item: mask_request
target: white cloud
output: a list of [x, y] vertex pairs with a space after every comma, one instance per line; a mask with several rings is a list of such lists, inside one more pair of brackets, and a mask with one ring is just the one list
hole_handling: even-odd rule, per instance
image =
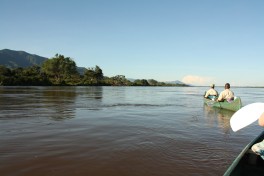
[[211, 77], [205, 77], [194, 75], [187, 75], [182, 78], [182, 82], [187, 83], [185, 84], [189, 84], [203, 86], [209, 85], [213, 83], [212, 81], [215, 80]]

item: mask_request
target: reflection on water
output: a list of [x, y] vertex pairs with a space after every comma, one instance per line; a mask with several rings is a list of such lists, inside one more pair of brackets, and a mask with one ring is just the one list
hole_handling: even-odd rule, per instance
[[33, 117], [47, 117], [54, 120], [59, 120], [70, 119], [75, 117], [76, 109], [80, 108], [95, 109], [100, 108], [101, 101], [103, 97], [103, 91], [102, 87], [80, 87], [82, 88], [74, 87], [17, 87], [3, 87], [0, 89], [1, 97], [0, 101], [1, 105], [0, 108], [1, 112], [0, 114], [0, 118], [10, 118]]
[[[197, 87], [59, 87], [0, 87], [0, 175], [39, 175], [54, 175], [58, 176], [77, 175], [105, 175], [109, 176], [138, 175], [150, 176], [157, 175], [221, 175], [246, 144], [261, 131], [256, 124], [234, 134], [230, 129], [229, 120], [234, 112], [204, 106], [202, 96], [205, 88]], [[263, 92], [258, 89], [250, 95], [248, 89], [237, 89], [236, 96], [241, 93], [243, 102], [250, 102], [258, 94], [258, 101], [264, 100], [259, 97], [264, 97]]]
[[1, 94], [2, 96], [0, 101], [1, 105], [1, 112], [0, 117], [11, 118], [36, 117], [47, 117], [56, 120], [69, 119], [74, 117], [75, 108], [74, 105], [76, 97], [77, 96], [75, 87], [45, 87], [47, 88], [39, 87], [21, 87], [17, 88], [11, 87], [5, 87], [1, 89]]
[[230, 123], [230, 119], [234, 113], [233, 111], [226, 110], [224, 109], [216, 108], [205, 105], [204, 104], [204, 109], [205, 117], [207, 117], [208, 123], [210, 126], [214, 126], [216, 123], [219, 128], [222, 128], [225, 134], [230, 134], [232, 130], [231, 131]]
[[78, 97], [75, 104], [77, 109], [85, 109], [94, 110], [98, 110], [102, 109], [102, 105], [103, 93], [103, 87], [79, 87], [78, 90]]
[[58, 120], [70, 119], [75, 117], [74, 112], [75, 114], [75, 106], [74, 108], [75, 100], [77, 95], [76, 91], [76, 87], [54, 87], [56, 88], [47, 89], [42, 91], [42, 96], [41, 94], [42, 100], [42, 105], [45, 109], [46, 113], [44, 114], [47, 115], [49, 119]]

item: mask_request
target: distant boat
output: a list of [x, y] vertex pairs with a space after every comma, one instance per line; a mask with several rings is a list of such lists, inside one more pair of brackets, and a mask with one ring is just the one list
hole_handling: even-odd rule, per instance
[[264, 174], [264, 161], [261, 157], [254, 153], [251, 149], [252, 146], [257, 143], [262, 141], [264, 138], [264, 130], [262, 133], [246, 146], [233, 162], [230, 166], [226, 171], [224, 175], [225, 176], [263, 176]]
[[238, 111], [242, 106], [241, 98], [239, 97], [235, 97], [233, 101], [229, 102], [225, 101], [221, 102], [214, 101], [210, 99], [204, 98], [204, 103], [209, 106], [211, 107], [215, 107], [223, 109], [225, 109], [233, 111]]

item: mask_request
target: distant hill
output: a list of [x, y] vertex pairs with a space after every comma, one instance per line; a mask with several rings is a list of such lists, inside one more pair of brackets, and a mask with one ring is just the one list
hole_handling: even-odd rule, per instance
[[[43, 62], [47, 60], [48, 58], [40, 56], [33, 54], [28, 53], [24, 51], [16, 51], [8, 49], [2, 49], [4, 50], [0, 50], [0, 65], [3, 65], [9, 68], [15, 68], [20, 67], [24, 68], [25, 67], [29, 67], [35, 65], [41, 66]], [[78, 72], [82, 75], [84, 74], [85, 70], [85, 68], [83, 67], [77, 67]]]
[[44, 61], [48, 59], [49, 58], [47, 58], [32, 54], [30, 54], [24, 51], [17, 51], [6, 49], [2, 49], [4, 50], [0, 50], [0, 65], [3, 65], [9, 68], [26, 67], [32, 66], [34, 65], [38, 65], [40, 66]]
[[133, 82], [137, 79], [131, 78], [125, 78], [128, 80], [132, 82]]
[[169, 81], [165, 83], [172, 84], [186, 84], [178, 80], [174, 80], [176, 81]]

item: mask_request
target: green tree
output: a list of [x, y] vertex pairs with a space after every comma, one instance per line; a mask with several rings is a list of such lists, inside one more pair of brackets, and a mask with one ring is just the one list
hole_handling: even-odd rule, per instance
[[95, 70], [94, 68], [96, 80], [99, 82], [104, 78], [103, 72], [101, 68], [100, 67], [96, 65]]
[[119, 86], [129, 86], [133, 84], [128, 80], [126, 79], [124, 75], [116, 75], [116, 76], [109, 78], [107, 77], [106, 76], [104, 81], [106, 85]]
[[157, 86], [158, 85], [158, 81], [157, 81], [153, 79], [149, 79], [148, 81], [149, 85], [153, 86]]
[[149, 86], [149, 84], [147, 80], [145, 79], [139, 79], [135, 80], [133, 85], [136, 86]]
[[97, 66], [94, 68], [90, 68], [86, 69], [85, 74], [84, 72], [83, 83], [86, 85], [98, 85], [102, 84], [102, 81], [104, 77], [103, 74], [102, 70], [99, 66], [95, 65]]
[[19, 67], [17, 68], [16, 68], [12, 70], [13, 82], [12, 84], [15, 85], [24, 85], [24, 81], [22, 77], [23, 73], [23, 68]]
[[74, 85], [78, 84], [79, 78], [79, 74], [77, 71], [76, 63], [70, 58], [69, 57], [65, 57], [62, 55], [56, 54], [54, 58], [49, 59], [43, 63], [42, 68], [42, 70], [47, 76], [53, 85]]
[[36, 65], [33, 66], [25, 68], [23, 68], [22, 74], [20, 79], [22, 79], [23, 83], [23, 85], [50, 85], [50, 84], [46, 76], [46, 75], [41, 72], [41, 67], [40, 67]]
[[2, 65], [0, 65], [0, 85], [11, 85], [12, 83], [11, 76], [12, 78], [12, 73], [10, 69]]

